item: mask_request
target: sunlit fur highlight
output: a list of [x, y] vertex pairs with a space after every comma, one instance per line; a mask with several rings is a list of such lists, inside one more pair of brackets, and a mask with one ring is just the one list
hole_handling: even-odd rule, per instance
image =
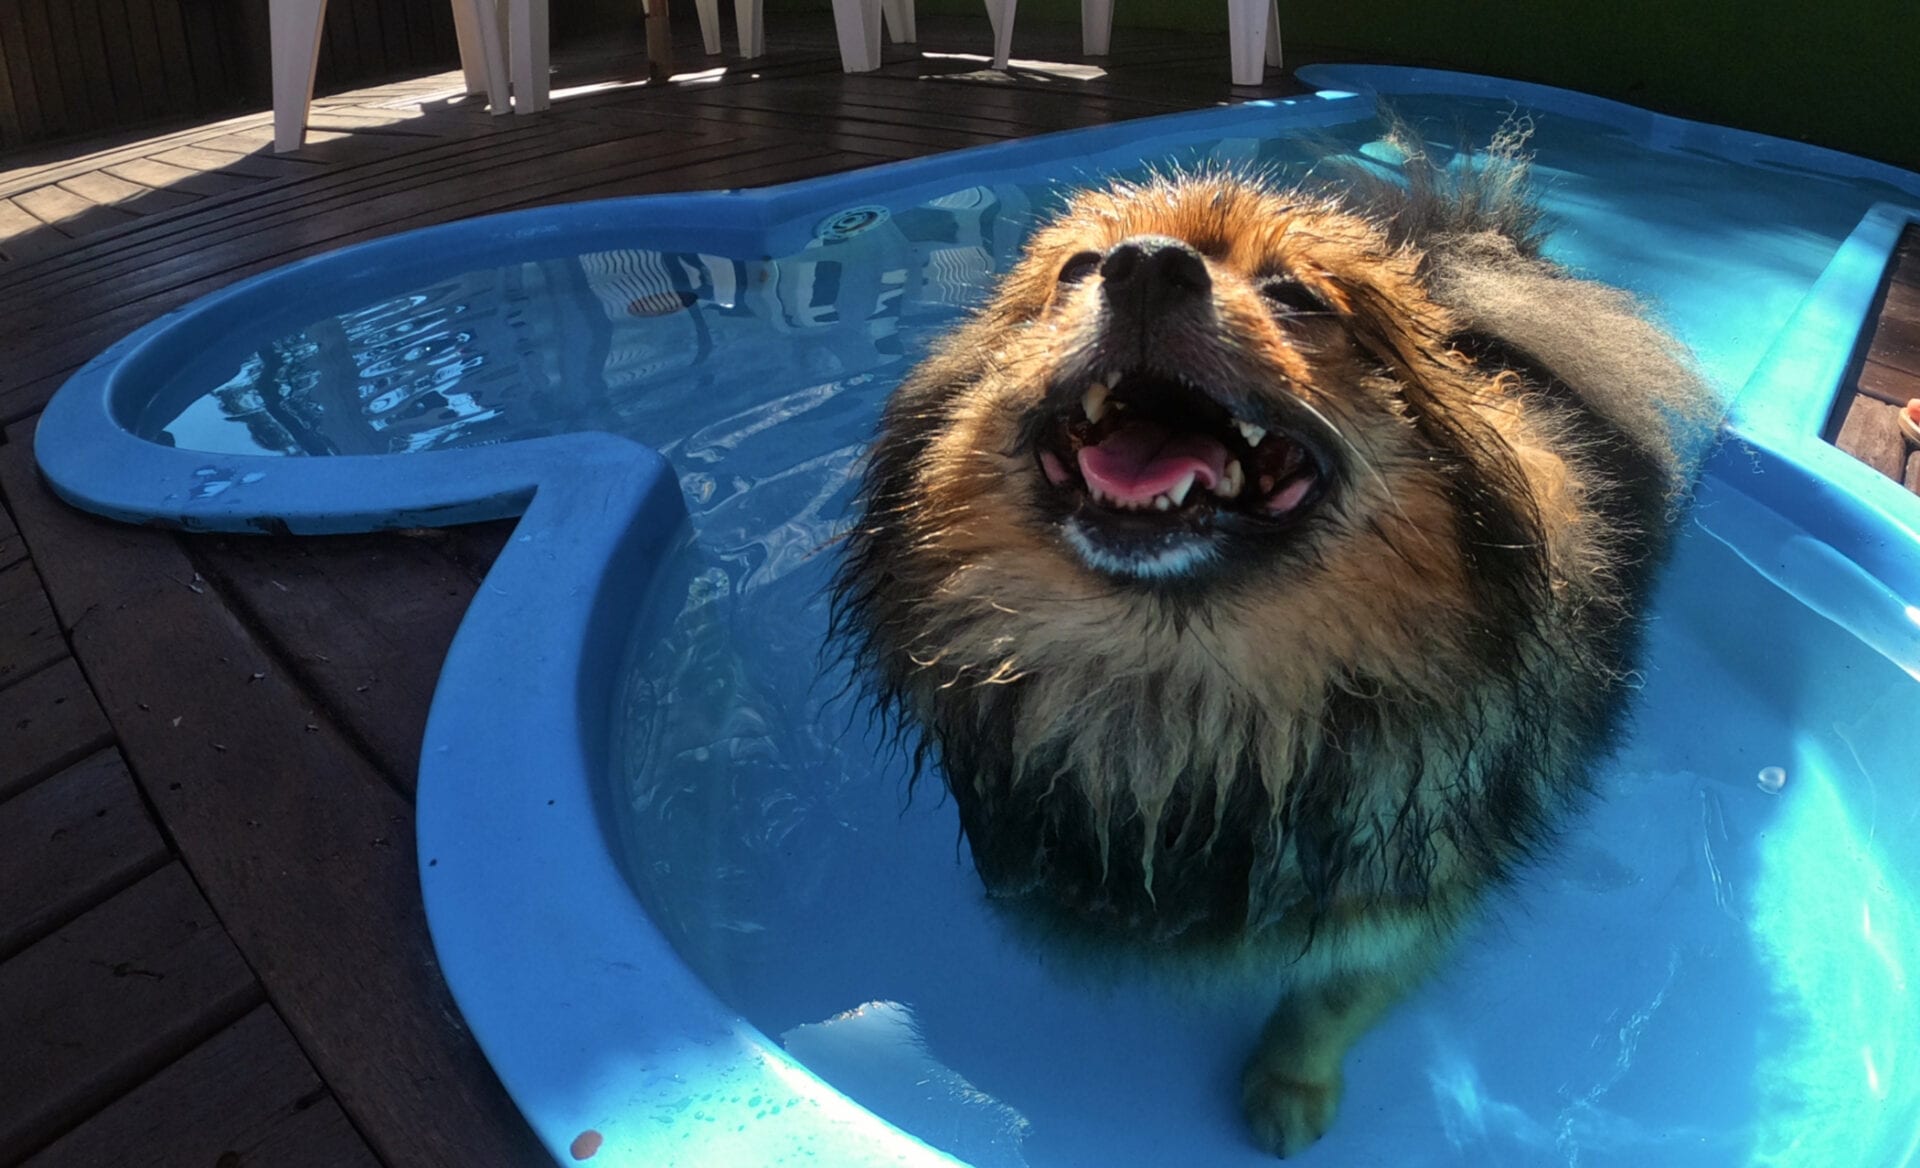
[[[1412, 151], [1403, 180], [1301, 190], [1219, 171], [1181, 174], [1083, 192], [1035, 235], [992, 299], [915, 370], [888, 403], [835, 593], [836, 626], [882, 708], [915, 726], [952, 792], [983, 880], [1028, 926], [1087, 951], [1266, 977], [1296, 991], [1371, 977], [1397, 994], [1429, 968], [1487, 890], [1549, 838], [1618, 728], [1649, 582], [1703, 441], [1713, 402], [1681, 350], [1625, 296], [1542, 260], [1517, 137], [1505, 135], [1473, 170], [1446, 173]], [[1203, 380], [1324, 426], [1341, 469], [1334, 490], [1301, 530], [1212, 583], [1167, 588], [1096, 571], [1044, 511], [1029, 435], [1049, 387], [1095, 371], [1102, 343], [1099, 281], [1059, 282], [1066, 258], [1142, 235], [1174, 236], [1201, 252], [1214, 280], [1208, 334], [1166, 338], [1164, 357]], [[1325, 314], [1276, 315], [1254, 281], [1286, 272], [1330, 306]], [[1299, 1146], [1298, 1122], [1257, 1116], [1263, 1142], [1283, 1153]]]

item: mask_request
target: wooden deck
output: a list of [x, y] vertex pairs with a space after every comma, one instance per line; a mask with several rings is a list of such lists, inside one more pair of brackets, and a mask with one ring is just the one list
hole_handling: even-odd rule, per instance
[[[607, 195], [766, 184], [1040, 132], [1192, 108], [1262, 92], [1231, 90], [1223, 39], [1120, 35], [1102, 67], [986, 74], [984, 59], [897, 53], [878, 75], [841, 75], [828, 22], [801, 18], [769, 28], [771, 55], [750, 65], [704, 58], [689, 27], [675, 44], [682, 70], [727, 69], [716, 78], [643, 86], [645, 50], [638, 42], [561, 55], [554, 110], [532, 118], [494, 118], [460, 93], [457, 73], [321, 99], [307, 149], [275, 157], [265, 114], [12, 158], [0, 177], [0, 307], [6, 321], [0, 373], [0, 742], [0, 1165], [518, 1165], [544, 1158], [466, 1033], [437, 973], [423, 924], [412, 843], [412, 784], [426, 711], [445, 646], [511, 524], [423, 534], [309, 539], [186, 537], [99, 521], [60, 506], [37, 479], [29, 449], [35, 414], [67, 375], [117, 336], [236, 278], [361, 239], [485, 212]], [[960, 55], [986, 52], [985, 22], [922, 21], [922, 48]], [[1074, 31], [1021, 24], [1021, 54], [1075, 62]]]
[[1829, 437], [1844, 449], [1911, 490], [1920, 493], [1920, 449], [1906, 439], [1898, 423], [1899, 408], [1920, 396], [1920, 227], [1909, 227], [1904, 233], [1880, 289], [1873, 320], [1855, 357], [1853, 399], [1837, 405]]
[[[455, 626], [512, 525], [494, 524], [424, 534], [295, 539], [186, 536], [98, 521], [58, 504], [36, 476], [30, 442], [36, 413], [70, 371], [126, 331], [239, 277], [347, 243], [484, 212], [605, 195], [771, 183], [1049, 130], [1191, 108], [1289, 88], [1231, 90], [1224, 39], [1117, 33], [1116, 55], [1093, 68], [1023, 68], [992, 75], [981, 60], [897, 52], [878, 75], [842, 76], [825, 20], [795, 17], [769, 30], [770, 56], [709, 78], [642, 87], [643, 47], [628, 43], [562, 56], [555, 109], [535, 118], [493, 118], [461, 95], [454, 73], [320, 101], [310, 147], [275, 157], [265, 114], [12, 158], [0, 175], [0, 499], [0, 1050], [0, 1165], [508, 1166], [544, 1160], [456, 1015], [426, 939], [413, 856], [413, 774], [432, 685]], [[1863, 363], [1862, 389], [1875, 404], [1920, 394], [1911, 281], [1887, 296], [1886, 353]], [[983, 54], [985, 22], [921, 21], [924, 50]], [[1076, 63], [1075, 31], [1021, 24], [1021, 54]], [[683, 70], [712, 66], [684, 26], [677, 47]]]

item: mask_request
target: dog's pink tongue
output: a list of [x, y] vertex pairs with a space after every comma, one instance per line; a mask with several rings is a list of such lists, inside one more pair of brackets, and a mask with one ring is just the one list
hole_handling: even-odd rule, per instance
[[1228, 453], [1220, 442], [1204, 434], [1172, 431], [1156, 423], [1142, 421], [1125, 423], [1098, 444], [1084, 447], [1078, 452], [1078, 465], [1085, 480], [1107, 497], [1129, 504], [1146, 505], [1156, 496], [1171, 489], [1191, 472], [1198, 487], [1210, 488], [1224, 477]]

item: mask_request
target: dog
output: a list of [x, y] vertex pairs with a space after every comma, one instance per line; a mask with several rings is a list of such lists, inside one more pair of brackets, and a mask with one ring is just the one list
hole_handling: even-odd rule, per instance
[[1283, 1158], [1308, 1147], [1333, 1123], [1347, 1049], [1440, 961], [1490, 893], [1551, 842], [1622, 726], [1647, 596], [1710, 428], [1715, 402], [1684, 350], [1625, 293], [1578, 277], [1542, 256], [1542, 215], [1530, 191], [1524, 131], [1508, 128], [1468, 167], [1435, 165], [1404, 131], [1402, 174], [1306, 188], [1230, 171], [1186, 171], [1080, 191], [1037, 232], [983, 307], [935, 348], [887, 401], [832, 591], [833, 629], [881, 711], [918, 731], [920, 758], [941, 770], [985, 889], [1025, 929], [1082, 956], [1265, 981], [1280, 997], [1242, 1076], [1244, 1112], [1257, 1143]]

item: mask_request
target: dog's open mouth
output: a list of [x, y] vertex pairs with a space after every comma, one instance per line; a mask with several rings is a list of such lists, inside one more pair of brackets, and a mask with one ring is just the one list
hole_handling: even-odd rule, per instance
[[1257, 419], [1237, 415], [1205, 389], [1157, 372], [1135, 371], [1087, 384], [1045, 427], [1038, 445], [1039, 468], [1045, 480], [1072, 509], [1070, 538], [1095, 567], [1136, 575], [1171, 575], [1211, 555], [1205, 543], [1225, 522], [1236, 528], [1289, 528], [1307, 515], [1326, 493], [1327, 463], [1305, 437], [1265, 415]]

